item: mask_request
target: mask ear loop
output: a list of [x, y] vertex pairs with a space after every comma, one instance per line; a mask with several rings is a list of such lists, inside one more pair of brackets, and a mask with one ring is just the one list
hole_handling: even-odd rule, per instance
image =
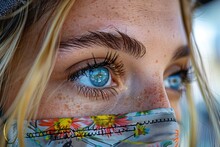
[[8, 144], [12, 144], [16, 141], [17, 137], [17, 133], [16, 132], [16, 137], [14, 138], [12, 142], [9, 142], [11, 141], [7, 138], [6, 131], [6, 123], [4, 123], [3, 130], [3, 132], [4, 138], [7, 143]]

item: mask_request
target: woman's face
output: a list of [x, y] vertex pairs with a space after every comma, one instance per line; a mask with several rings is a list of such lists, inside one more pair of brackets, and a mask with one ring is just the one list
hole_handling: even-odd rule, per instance
[[[188, 66], [189, 52], [180, 12], [179, 2], [176, 0], [147, 0], [137, 0], [133, 1], [125, 0], [80, 0], [75, 3], [67, 17], [61, 32], [61, 44], [58, 50], [54, 69], [44, 95], [43, 95], [38, 114], [38, 118], [74, 117], [75, 116], [86, 116], [102, 114], [113, 114], [133, 112], [165, 107], [174, 107], [178, 119], [180, 119], [179, 102], [184, 80]], [[39, 20], [35, 28], [39, 28], [41, 24], [48, 17], [44, 15], [44, 19]], [[30, 57], [24, 62], [30, 63], [32, 59]], [[34, 31], [27, 36], [34, 36]], [[42, 30], [38, 29], [38, 33]]]

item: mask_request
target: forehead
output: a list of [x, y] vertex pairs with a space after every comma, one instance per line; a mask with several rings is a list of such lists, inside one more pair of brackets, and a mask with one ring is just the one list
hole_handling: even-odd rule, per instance
[[179, 0], [137, 0], [133, 1], [129, 0], [80, 0], [76, 1], [69, 14], [64, 24], [62, 36], [63, 40], [85, 33], [89, 31], [111, 31], [116, 29], [125, 33], [132, 37], [133, 37], [144, 43], [147, 46], [153, 44], [160, 42], [160, 46], [157, 47], [166, 46], [172, 42], [174, 43], [172, 48], [177, 48], [183, 44], [186, 44], [185, 34], [180, 11]]

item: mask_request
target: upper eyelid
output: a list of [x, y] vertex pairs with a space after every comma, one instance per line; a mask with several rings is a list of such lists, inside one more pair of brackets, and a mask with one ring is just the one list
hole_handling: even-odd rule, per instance
[[[118, 53], [116, 52], [108, 52], [105, 56], [105, 58], [95, 57], [93, 53], [92, 56], [94, 57], [90, 59], [90, 61], [87, 60], [85, 64], [86, 64], [88, 65], [77, 69], [75, 72], [77, 75], [80, 71], [84, 72], [89, 69], [93, 68], [102, 67], [106, 66], [113, 70], [116, 73], [114, 74], [118, 74], [123, 75], [124, 73], [124, 64], [121, 62], [119, 61], [118, 63], [117, 61], [119, 57]], [[68, 79], [69, 81], [70, 77], [74, 74], [70, 71], [76, 66], [74, 65], [73, 65], [67, 69], [66, 72], [70, 73], [68, 75]], [[114, 67], [111, 67], [112, 64], [114, 64]], [[114, 70], [117, 69], [117, 71]], [[96, 61], [99, 60], [101, 61]], [[90, 63], [93, 62], [92, 64]]]
[[114, 33], [95, 31], [97, 32], [89, 32], [88, 34], [77, 37], [75, 37], [71, 38], [66, 41], [61, 41], [60, 44], [60, 51], [68, 51], [72, 49], [73, 48], [82, 48], [89, 47], [93, 45], [103, 46], [109, 48], [116, 50], [120, 50], [125, 52], [135, 57], [136, 58], [140, 58], [144, 56], [146, 52], [146, 48], [145, 47], [142, 43], [135, 39], [130, 37], [126, 34], [123, 33], [119, 31], [116, 31], [117, 33], [118, 34]]
[[184, 46], [179, 47], [174, 53], [172, 57], [172, 61], [178, 60], [178, 59], [189, 56], [190, 54], [190, 48], [186, 45], [182, 45]]
[[[78, 74], [79, 72], [83, 73], [95, 65], [99, 67], [100, 65], [101, 67], [102, 62], [98, 63], [100, 62], [91, 64], [87, 62], [87, 66], [77, 70], [76, 71], [75, 73]], [[68, 76], [68, 78], [69, 80], [72, 75], [71, 72]]]
[[184, 81], [182, 82], [186, 83], [190, 83], [194, 81], [195, 80], [196, 80], [194, 75], [195, 75], [193, 70], [191, 69], [193, 69], [192, 66], [190, 66], [186, 69], [182, 69], [175, 72], [166, 77], [165, 79], [169, 77], [170, 76], [179, 74], [183, 73], [181, 74], [186, 74], [183, 76], [186, 76], [181, 78], [185, 78], [183, 79]]
[[[91, 65], [92, 66], [95, 64], [100, 64], [104, 61], [97, 62], [96, 60], [97, 63], [94, 62], [94, 59], [92, 58], [88, 59], [92, 61], [91, 62], [93, 61], [94, 63], [90, 64], [92, 63], [88, 63], [91, 61], [86, 60], [82, 62], [86, 62], [85, 63], [87, 66], [76, 68], [78, 69], [75, 69], [75, 73], [77, 73], [81, 71], [83, 71], [83, 72], [89, 69]], [[66, 68], [66, 72], [68, 73], [68, 79], [70, 79], [70, 77], [72, 74], [72, 69], [74, 69], [75, 67], [75, 65], [70, 66], [67, 70]]]

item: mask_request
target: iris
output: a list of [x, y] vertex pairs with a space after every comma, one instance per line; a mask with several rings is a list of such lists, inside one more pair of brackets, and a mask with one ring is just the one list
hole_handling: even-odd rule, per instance
[[81, 84], [86, 85], [84, 86], [97, 87], [101, 87], [105, 86], [109, 83], [110, 79], [109, 70], [107, 68], [103, 67], [97, 67], [99, 68], [87, 69], [89, 70], [85, 71], [85, 75], [81, 76], [79, 80]]
[[96, 68], [89, 71], [89, 77], [91, 82], [94, 86], [101, 87], [105, 85], [108, 81], [109, 77], [109, 73], [108, 69], [107, 69], [103, 67], [98, 67], [100, 68]]
[[176, 75], [172, 75], [168, 77], [164, 80], [165, 87], [168, 88], [175, 90], [181, 90], [183, 83], [182, 84], [182, 79], [180, 75], [181, 74], [174, 74]]

